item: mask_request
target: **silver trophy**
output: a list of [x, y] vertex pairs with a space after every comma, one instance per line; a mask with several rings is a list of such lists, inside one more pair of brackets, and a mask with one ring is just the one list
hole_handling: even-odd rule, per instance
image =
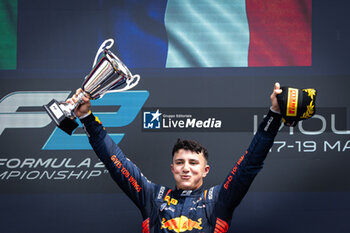
[[[73, 110], [83, 103], [82, 96], [88, 96], [91, 100], [102, 98], [106, 93], [126, 91], [136, 86], [140, 79], [140, 75], [132, 75], [130, 71], [118, 57], [109, 50], [114, 44], [114, 39], [109, 39], [104, 41], [97, 52], [95, 57], [91, 72], [86, 77], [82, 87], [83, 92], [78, 95], [78, 101], [74, 105], [62, 101], [60, 102], [54, 99], [47, 104], [43, 106], [49, 115], [59, 128], [71, 135], [78, 126], [78, 124], [75, 120], [76, 117]], [[101, 53], [103, 53], [102, 57], [98, 60]]]

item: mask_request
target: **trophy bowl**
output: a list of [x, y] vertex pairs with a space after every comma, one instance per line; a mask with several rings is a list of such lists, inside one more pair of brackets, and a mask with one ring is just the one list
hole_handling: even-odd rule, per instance
[[83, 103], [82, 96], [87, 96], [93, 100], [101, 98], [107, 93], [126, 91], [136, 86], [140, 79], [140, 75], [132, 75], [126, 65], [114, 54], [110, 50], [114, 43], [114, 39], [108, 39], [102, 43], [96, 54], [92, 69], [85, 79], [81, 87], [83, 91], [78, 96], [78, 101], [74, 105], [63, 101], [51, 100], [48, 104], [43, 106], [48, 114], [58, 127], [68, 134], [71, 135], [78, 126], [78, 124], [75, 119], [76, 118], [74, 111], [79, 105]]

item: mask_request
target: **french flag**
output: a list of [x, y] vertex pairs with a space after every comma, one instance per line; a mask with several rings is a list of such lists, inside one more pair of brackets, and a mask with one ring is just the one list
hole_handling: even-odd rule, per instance
[[[285, 66], [311, 66], [312, 62], [311, 46], [312, 30], [312, 0], [220, 0], [216, 1], [208, 0], [170, 0], [166, 1], [156, 0], [149, 1], [131, 1], [118, 9], [115, 15], [115, 34], [119, 57], [130, 67], [186, 68], [191, 67], [262, 67]], [[135, 8], [144, 10], [135, 12]], [[142, 17], [138, 17], [142, 11]]]

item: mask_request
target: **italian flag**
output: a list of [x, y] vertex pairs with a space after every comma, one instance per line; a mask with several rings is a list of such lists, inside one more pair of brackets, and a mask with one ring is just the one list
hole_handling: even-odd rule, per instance
[[166, 68], [195, 67], [244, 67], [289, 66], [311, 66], [312, 62], [311, 46], [312, 30], [312, 0], [219, 0], [215, 1], [209, 0], [168, 0], [166, 7], [164, 22], [168, 40], [166, 63]]

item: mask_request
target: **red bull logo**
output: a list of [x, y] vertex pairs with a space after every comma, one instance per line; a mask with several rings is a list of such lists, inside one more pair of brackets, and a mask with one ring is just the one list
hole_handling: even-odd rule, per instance
[[178, 217], [168, 220], [167, 220], [164, 218], [163, 217], [161, 229], [165, 229], [172, 230], [175, 232], [181, 232], [190, 231], [194, 229], [202, 230], [201, 229], [203, 228], [201, 226], [202, 222], [202, 218], [200, 218], [196, 221], [193, 220], [188, 218], [185, 216], [180, 216], [182, 217]]

